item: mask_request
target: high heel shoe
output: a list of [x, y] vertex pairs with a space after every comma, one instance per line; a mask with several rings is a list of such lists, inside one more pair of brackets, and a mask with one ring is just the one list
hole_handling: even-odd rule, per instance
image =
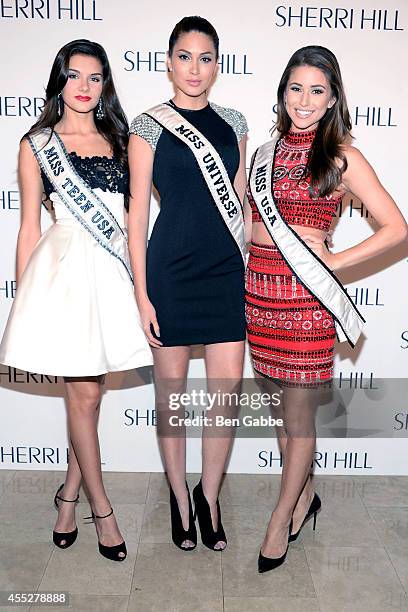
[[316, 523], [317, 512], [321, 509], [321, 501], [317, 493], [315, 493], [312, 501], [304, 519], [299, 529], [296, 533], [291, 534], [288, 541], [295, 541], [299, 535], [300, 532], [307, 520], [313, 515], [313, 531], [315, 531]]
[[[189, 489], [187, 483], [186, 483], [189, 505], [189, 526], [187, 530], [184, 529], [176, 496], [175, 495], [170, 485], [170, 501], [171, 517], [172, 539], [175, 545], [183, 551], [189, 551], [194, 550], [197, 544], [197, 532], [195, 522], [195, 517], [193, 514], [192, 506]], [[185, 547], [181, 545], [186, 540], [191, 540], [195, 545], [191, 547]]]
[[[125, 560], [127, 555], [127, 550], [126, 545], [124, 541], [117, 545], [111, 546], [107, 546], [100, 543], [98, 538], [98, 545], [100, 554], [106, 558], [113, 561], [118, 561], [120, 562]], [[95, 523], [95, 519], [102, 519], [107, 518], [113, 514], [113, 510], [111, 507], [111, 511], [106, 515], [102, 516], [95, 515], [93, 511], [90, 517], [84, 517], [84, 520], [90, 520]], [[119, 556], [120, 552], [124, 554], [124, 556]]]
[[[71, 546], [75, 541], [77, 537], [78, 533], [77, 526], [73, 531], [69, 532], [61, 532], [53, 531], [53, 541], [56, 546], [62, 549], [65, 549]], [[72, 503], [77, 503], [79, 499], [79, 495], [78, 494], [75, 500], [68, 500], [63, 498], [58, 494], [64, 486], [63, 482], [58, 489], [54, 497], [54, 504], [57, 511], [59, 510], [59, 505], [57, 499], [63, 502]], [[62, 544], [63, 540], [66, 543]]]
[[200, 529], [202, 543], [208, 548], [217, 552], [224, 549], [216, 549], [215, 546], [221, 540], [227, 544], [227, 540], [221, 520], [221, 512], [218, 497], [216, 503], [218, 519], [217, 529], [215, 532], [212, 525], [210, 506], [203, 492], [201, 479], [200, 481], [193, 490], [193, 496], [195, 507], [194, 517], [197, 516]]
[[289, 545], [290, 538], [292, 526], [292, 519], [288, 529], [288, 541], [286, 549], [283, 555], [279, 557], [275, 558], [265, 557], [267, 556], [262, 555], [261, 551], [259, 552], [258, 563], [258, 572], [263, 573], [267, 572], [276, 568], [283, 564], [286, 558], [287, 553]]

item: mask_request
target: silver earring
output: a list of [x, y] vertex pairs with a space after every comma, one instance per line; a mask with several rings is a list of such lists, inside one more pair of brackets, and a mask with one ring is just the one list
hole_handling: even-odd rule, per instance
[[60, 118], [62, 115], [62, 98], [61, 94], [58, 94], [57, 101], [57, 113]]
[[102, 98], [100, 98], [97, 106], [96, 113], [96, 117], [98, 120], [102, 120], [103, 119], [105, 115], [103, 105]]

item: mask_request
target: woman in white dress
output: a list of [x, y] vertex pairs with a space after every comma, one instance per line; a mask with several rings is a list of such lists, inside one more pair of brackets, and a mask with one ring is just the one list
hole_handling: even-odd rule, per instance
[[[101, 555], [116, 561], [123, 561], [128, 553], [103, 486], [97, 426], [103, 379], [107, 372], [127, 370], [152, 364], [151, 352], [140, 325], [128, 260], [124, 205], [128, 192], [127, 145], [128, 125], [116, 94], [106, 53], [100, 45], [86, 40], [76, 40], [65, 45], [56, 56], [46, 91], [46, 102], [42, 115], [20, 143], [19, 162], [22, 216], [17, 247], [17, 292], [0, 347], [0, 363], [29, 371], [64, 377], [66, 385], [70, 452], [66, 479], [55, 495], [58, 517], [53, 534], [53, 542], [61, 548], [68, 548], [76, 539], [75, 505], [82, 478], [88, 489]], [[40, 214], [43, 192], [54, 208], [56, 221], [41, 237]]]

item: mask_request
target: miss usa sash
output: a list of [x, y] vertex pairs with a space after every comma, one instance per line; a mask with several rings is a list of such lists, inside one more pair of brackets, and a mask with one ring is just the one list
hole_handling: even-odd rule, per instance
[[359, 337], [365, 321], [340, 283], [334, 275], [297, 234], [289, 227], [281, 216], [273, 196], [272, 177], [277, 139], [264, 144], [256, 151], [250, 173], [250, 188], [258, 210], [271, 237], [288, 265], [303, 284], [332, 315], [335, 320], [336, 332], [340, 342], [347, 340], [351, 346], [355, 345]]
[[133, 281], [128, 252], [127, 237], [108, 207], [103, 202], [78, 174], [73, 166], [63, 143], [57, 134], [48, 127], [40, 132], [29, 137], [29, 142], [42, 170], [53, 186], [60, 199], [71, 214], [78, 222], [94, 239], [102, 247], [121, 262]]
[[226, 169], [217, 151], [198, 129], [191, 124], [179, 113], [165, 102], [156, 106], [144, 113], [152, 118], [188, 146], [194, 155], [215, 203], [238, 247], [245, 263], [246, 250], [242, 206], [231, 183]]

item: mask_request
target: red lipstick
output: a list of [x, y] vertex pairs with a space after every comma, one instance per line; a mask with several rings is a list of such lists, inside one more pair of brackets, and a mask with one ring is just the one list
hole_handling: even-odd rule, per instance
[[91, 100], [91, 97], [87, 96], [83, 96], [79, 95], [74, 98], [82, 102], [87, 102]]

